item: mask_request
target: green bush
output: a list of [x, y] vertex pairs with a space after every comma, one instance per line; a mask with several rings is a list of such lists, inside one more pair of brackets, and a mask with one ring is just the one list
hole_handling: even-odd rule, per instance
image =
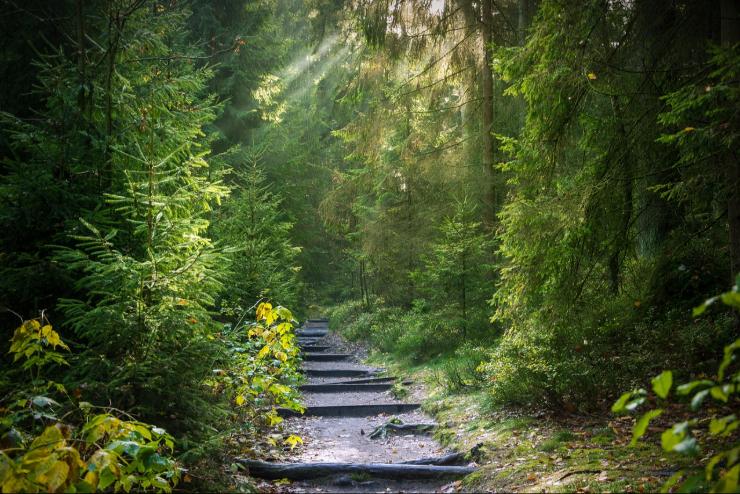
[[490, 354], [490, 349], [483, 347], [474, 347], [470, 345], [464, 345], [456, 350], [453, 355], [443, 360], [439, 369], [435, 373], [435, 378], [438, 384], [443, 387], [446, 391], [451, 393], [462, 392], [467, 390], [481, 388], [485, 382], [483, 374], [480, 369], [481, 363], [485, 361]]
[[366, 312], [361, 301], [349, 301], [334, 307], [329, 311], [330, 327], [350, 340], [367, 342], [373, 349], [396, 356], [400, 360], [410, 363], [420, 363], [440, 355], [448, 355], [453, 353], [467, 340], [463, 337], [466, 329], [438, 312], [429, 312], [420, 301], [411, 311], [396, 307], [385, 307], [377, 305], [372, 311]]

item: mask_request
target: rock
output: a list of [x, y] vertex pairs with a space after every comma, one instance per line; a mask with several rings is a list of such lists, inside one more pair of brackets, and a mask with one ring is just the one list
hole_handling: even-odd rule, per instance
[[336, 486], [343, 487], [347, 487], [352, 486], [354, 482], [353, 481], [349, 475], [340, 475], [334, 480], [333, 484]]

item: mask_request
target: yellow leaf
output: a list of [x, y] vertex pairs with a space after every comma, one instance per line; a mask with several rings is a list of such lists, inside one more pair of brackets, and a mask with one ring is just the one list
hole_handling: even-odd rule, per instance
[[683, 129], [683, 132], [687, 133], [691, 132], [695, 130], [695, 128], [690, 126], [688, 126]]
[[296, 435], [295, 435], [290, 434], [283, 442], [283, 444], [290, 446], [291, 450], [295, 448], [298, 444], [303, 444], [303, 442], [302, 438]]
[[268, 346], [264, 346], [257, 355], [256, 359], [261, 359], [265, 357], [269, 352], [270, 351], [270, 347]]
[[265, 314], [265, 320], [267, 325], [269, 326], [273, 324], [277, 319], [277, 312], [272, 310], [271, 310]]
[[591, 80], [595, 80], [597, 79], [597, 75], [595, 73], [591, 72], [587, 74], [588, 79]]
[[88, 471], [85, 475], [83, 480], [91, 485], [95, 488], [97, 487], [98, 481], [98, 475], [96, 472]]
[[242, 406], [246, 401], [245, 397], [242, 395], [238, 395], [235, 400], [237, 405], [238, 406]]
[[294, 347], [293, 346], [292, 342], [289, 336], [285, 335], [280, 338], [280, 343], [282, 347], [286, 350], [290, 350]]
[[287, 361], [288, 357], [286, 353], [282, 351], [278, 351], [276, 354], [276, 357], [283, 362]]
[[269, 303], [260, 303], [256, 311], [256, 316], [257, 320], [261, 320], [266, 318], [265, 317], [266, 313], [271, 311], [273, 306]]
[[66, 482], [69, 472], [69, 466], [66, 462], [58, 461], [45, 473], [46, 480], [45, 482], [47, 487], [50, 492], [54, 492]]

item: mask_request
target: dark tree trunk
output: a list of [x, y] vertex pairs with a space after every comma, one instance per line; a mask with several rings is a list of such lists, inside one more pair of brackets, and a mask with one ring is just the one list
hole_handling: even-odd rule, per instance
[[[730, 254], [730, 267], [733, 280], [740, 270], [740, 162], [731, 148], [725, 152], [724, 161], [728, 191], [728, 202], [727, 206]], [[731, 47], [740, 42], [740, 3], [736, 0], [721, 0], [721, 41], [723, 47]]]

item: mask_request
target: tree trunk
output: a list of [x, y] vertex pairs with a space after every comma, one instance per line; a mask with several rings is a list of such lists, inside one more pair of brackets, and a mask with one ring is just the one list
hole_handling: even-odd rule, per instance
[[[727, 206], [730, 254], [730, 267], [733, 280], [740, 270], [740, 163], [732, 149], [728, 149], [725, 154], [724, 161], [728, 191], [728, 202]], [[736, 0], [721, 0], [721, 42], [723, 47], [728, 48], [733, 46], [740, 41], [740, 3]]]
[[495, 168], [495, 144], [493, 135], [494, 113], [494, 84], [492, 68], [492, 55], [491, 51], [493, 40], [493, 19], [492, 0], [483, 0], [481, 6], [481, 29], [484, 55], [481, 70], [482, 118], [482, 163], [485, 180], [484, 205], [484, 212], [483, 216], [486, 226], [491, 230], [495, 224], [498, 198]]

